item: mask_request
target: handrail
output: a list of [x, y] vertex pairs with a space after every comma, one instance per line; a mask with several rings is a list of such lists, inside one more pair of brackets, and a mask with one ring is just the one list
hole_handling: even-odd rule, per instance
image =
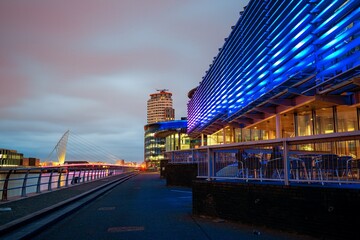
[[[325, 134], [309, 136], [304, 136], [247, 142], [241, 142], [228, 144], [205, 146], [193, 149], [166, 152], [166, 156], [169, 160], [169, 164], [176, 163], [190, 163], [197, 164], [198, 168], [198, 178], [204, 178], [210, 180], [216, 179], [220, 180], [228, 179], [242, 181], [253, 181], [257, 182], [268, 181], [274, 181], [281, 182], [285, 185], [296, 184], [319, 184], [323, 185], [333, 183], [340, 185], [344, 183], [349, 184], [360, 184], [360, 160], [355, 160], [360, 158], [358, 150], [354, 156], [342, 156], [337, 154], [338, 150], [331, 148], [335, 152], [320, 150], [304, 150], [299, 146], [311, 144], [313, 147], [320, 143], [337, 143], [347, 141], [356, 141], [357, 146], [359, 145], [360, 135], [360, 131]], [[255, 170], [261, 173], [268, 172], [264, 178], [261, 174], [251, 174], [257, 177], [249, 178], [249, 171], [254, 171], [254, 169], [246, 169], [240, 168], [239, 164], [241, 160], [237, 158], [237, 153], [244, 152], [249, 155], [256, 154], [263, 162], [274, 158], [269, 156], [277, 148], [281, 148], [281, 161], [276, 165], [262, 164], [260, 168]], [[329, 155], [333, 155], [333, 160], [336, 163], [328, 163]], [[269, 171], [276, 171], [274, 176], [269, 175]], [[227, 175], [225, 174], [228, 169]]]
[[134, 171], [134, 167], [106, 164], [70, 164], [68, 165], [41, 167], [0, 167], [0, 191], [1, 201], [7, 201], [11, 197], [25, 197], [30, 193], [40, 193], [43, 191], [51, 191], [55, 188], [67, 187], [70, 185], [78, 184], [103, 178], [113, 175], [120, 174], [125, 172]]

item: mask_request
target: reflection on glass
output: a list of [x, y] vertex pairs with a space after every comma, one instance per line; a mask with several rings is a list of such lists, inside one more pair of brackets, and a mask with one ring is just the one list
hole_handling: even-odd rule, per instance
[[322, 108], [317, 110], [316, 111], [316, 134], [324, 134], [333, 133], [334, 131], [334, 123], [333, 112], [333, 108]]
[[297, 130], [298, 136], [307, 136], [312, 135], [313, 131], [313, 124], [312, 111], [310, 110], [306, 111], [303, 111], [296, 114], [297, 126]]
[[357, 117], [357, 109], [353, 107], [343, 106], [338, 106], [337, 109], [337, 126], [338, 132], [343, 132], [354, 131], [358, 130]]

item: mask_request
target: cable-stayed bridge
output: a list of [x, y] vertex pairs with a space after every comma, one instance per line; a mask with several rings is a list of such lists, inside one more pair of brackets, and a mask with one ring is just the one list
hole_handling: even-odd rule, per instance
[[81, 135], [69, 130], [65, 132], [47, 158], [47, 161], [56, 162], [63, 164], [67, 162], [77, 162], [82, 163], [86, 162], [93, 163], [102, 163], [115, 164], [121, 159], [105, 149], [80, 136]]
[[80, 183], [89, 182], [94, 180], [125, 173], [133, 172], [138, 167], [133, 164], [128, 164], [106, 150], [87, 140], [75, 133], [68, 130], [64, 133], [51, 152], [46, 160], [48, 162], [40, 166], [30, 166], [4, 167], [0, 168], [0, 201], [5, 201], [9, 198], [20, 197], [24, 197], [28, 194], [39, 193], [69, 186]]

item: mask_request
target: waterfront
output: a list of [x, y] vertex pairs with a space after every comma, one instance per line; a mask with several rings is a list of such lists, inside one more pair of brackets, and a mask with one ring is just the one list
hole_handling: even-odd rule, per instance
[[[59, 187], [63, 187], [67, 184], [71, 184], [74, 180], [73, 181], [76, 172], [70, 172], [66, 182], [66, 175], [61, 175], [58, 173], [45, 173], [41, 174], [40, 183], [38, 185], [39, 177], [40, 173], [32, 173], [28, 174], [26, 185], [26, 194], [32, 194], [37, 192], [38, 186], [40, 186], [39, 190], [42, 192], [51, 189], [55, 189]], [[22, 195], [22, 188], [24, 183], [24, 179], [27, 175], [23, 173], [19, 173], [14, 175], [13, 173], [12, 178], [9, 179], [7, 196], [9, 198], [18, 197]], [[0, 173], [0, 192], [2, 193], [6, 177], [6, 174]], [[49, 185], [50, 182], [50, 187]]]
[[80, 164], [78, 165], [74, 165], [54, 167], [34, 168], [0, 168], [0, 196], [2, 201], [11, 199], [9, 198], [24, 197], [27, 195], [57, 189], [75, 184], [86, 182], [106, 177], [111, 175], [115, 175], [134, 170], [134, 168], [114, 165], [105, 165]]

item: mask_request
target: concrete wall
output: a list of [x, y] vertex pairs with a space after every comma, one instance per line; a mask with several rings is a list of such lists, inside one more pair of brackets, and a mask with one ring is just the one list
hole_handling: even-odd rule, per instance
[[212, 182], [197, 180], [193, 182], [193, 213], [197, 215], [207, 215], [232, 220], [240, 221], [244, 223], [270, 227], [282, 230], [306, 234], [325, 239], [358, 239], [359, 235], [358, 224], [360, 216], [360, 189], [331, 188], [307, 186], [303, 187], [263, 184], [239, 183]]
[[167, 185], [178, 186], [191, 187], [192, 185], [192, 181], [196, 179], [197, 175], [197, 164], [174, 164], [168, 163], [166, 166], [166, 175]]

